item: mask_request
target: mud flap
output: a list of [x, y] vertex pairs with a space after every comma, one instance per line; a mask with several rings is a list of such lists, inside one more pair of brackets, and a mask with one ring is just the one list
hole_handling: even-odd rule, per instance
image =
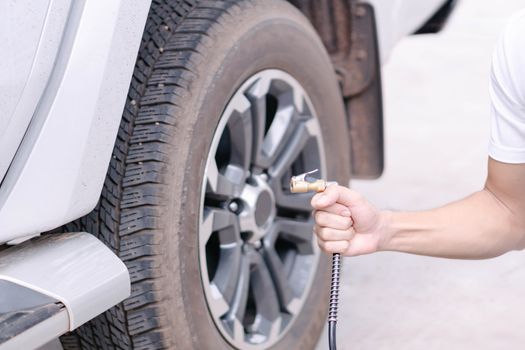
[[384, 168], [383, 119], [383, 111], [381, 81], [380, 60], [375, 20], [373, 8], [368, 4], [353, 4], [352, 17], [352, 38], [350, 56], [345, 65], [346, 70], [342, 86], [348, 120], [351, 158], [351, 169], [353, 178], [372, 179], [380, 177]]

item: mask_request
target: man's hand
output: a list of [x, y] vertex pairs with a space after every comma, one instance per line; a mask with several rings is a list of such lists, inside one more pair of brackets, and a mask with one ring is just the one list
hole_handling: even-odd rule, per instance
[[316, 194], [312, 199], [311, 204], [315, 210], [313, 214], [316, 222], [314, 231], [318, 238], [318, 243], [322, 250], [329, 253], [341, 253], [346, 256], [353, 256], [371, 253], [379, 250], [385, 239], [382, 228], [385, 214], [381, 213], [360, 194], [343, 186], [331, 185], [322, 193]]

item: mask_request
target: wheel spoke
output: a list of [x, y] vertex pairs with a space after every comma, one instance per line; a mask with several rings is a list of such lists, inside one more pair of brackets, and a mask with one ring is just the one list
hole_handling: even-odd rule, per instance
[[303, 150], [308, 140], [312, 137], [308, 131], [307, 127], [302, 123], [298, 128], [298, 129], [290, 139], [290, 141], [285, 148], [280, 156], [277, 160], [274, 165], [269, 168], [268, 173], [271, 177], [279, 178], [288, 170], [299, 155]]
[[227, 210], [212, 208], [205, 208], [204, 219], [201, 228], [201, 238], [206, 244], [213, 232], [219, 232], [219, 238], [220, 244], [228, 244], [238, 242], [240, 242], [240, 232], [237, 219], [235, 215]]
[[299, 254], [303, 255], [314, 254], [313, 243], [313, 222], [311, 221], [306, 222], [302, 221], [298, 221], [283, 219], [285, 220], [279, 220], [280, 224], [280, 233], [279, 237], [280, 237], [294, 244], [297, 248]]
[[265, 136], [262, 144], [261, 151], [266, 163], [265, 166], [268, 166], [274, 163], [282, 150], [288, 147], [290, 139], [294, 133], [294, 128], [297, 121], [298, 115], [293, 105], [287, 105], [279, 108]]
[[[234, 233], [238, 233], [239, 229], [238, 231], [236, 216], [232, 213], [226, 210], [211, 209], [211, 213], [213, 216], [213, 223], [212, 227], [213, 231], [218, 231], [223, 230], [227, 228], [231, 228]], [[221, 238], [221, 244], [226, 244], [231, 243], [237, 240], [238, 235], [234, 235], [236, 237], [223, 235], [219, 238]]]
[[[274, 116], [269, 116], [268, 107], [266, 101], [267, 92], [269, 88], [269, 84], [264, 80], [255, 84], [247, 93], [252, 105], [252, 115], [254, 119], [254, 128], [255, 132], [254, 143], [254, 164], [262, 168], [267, 168], [274, 162], [284, 148], [286, 148], [290, 138], [294, 133], [294, 128], [298, 120], [298, 112], [294, 104], [294, 98], [292, 90], [278, 96], [278, 107]], [[269, 117], [274, 117], [265, 134], [267, 119]]]
[[314, 194], [308, 193], [291, 194], [288, 190], [283, 190], [282, 185], [278, 179], [275, 179], [271, 186], [274, 191], [275, 198], [277, 206], [283, 208], [294, 211], [303, 213], [312, 211], [310, 201]]
[[216, 161], [212, 158], [208, 163], [206, 176], [206, 193], [211, 196], [223, 198], [230, 198], [239, 196], [242, 190], [246, 174], [243, 168], [233, 165], [228, 165], [224, 171], [224, 174], [219, 172]]
[[279, 221], [274, 223], [271, 231], [267, 235], [264, 240], [264, 257], [267, 264], [278, 295], [281, 307], [285, 309], [293, 297], [293, 292], [289, 285], [288, 278], [285, 273], [285, 269], [275, 249], [275, 241], [279, 233], [281, 226]]
[[222, 296], [226, 303], [231, 304], [239, 277], [240, 272], [241, 252], [241, 247], [239, 243], [232, 243], [228, 244], [220, 244], [220, 258], [216, 273], [211, 283], [215, 285]]
[[240, 232], [237, 220], [235, 215], [226, 210], [212, 209], [208, 208], [206, 211], [206, 217], [203, 224], [203, 229], [207, 230], [205, 237], [207, 237], [206, 243], [208, 242], [212, 234], [218, 236], [219, 248], [219, 259], [215, 274], [211, 282], [217, 289], [226, 303], [230, 302], [233, 296], [239, 273], [241, 254], [241, 243]]
[[251, 265], [250, 281], [254, 297], [254, 301], [256, 305], [257, 315], [253, 324], [248, 327], [250, 332], [265, 335], [269, 335], [273, 327], [274, 321], [279, 320], [280, 313], [279, 304], [279, 300], [271, 276], [265, 263], [261, 255], [254, 251], [250, 253]]
[[252, 125], [252, 114], [250, 110], [250, 101], [243, 95], [238, 95], [230, 102], [229, 107], [232, 106], [231, 114], [230, 114], [226, 128], [229, 133], [229, 139], [231, 143], [230, 156], [230, 165], [234, 165], [243, 169], [245, 175], [247, 175], [250, 167], [252, 152], [253, 126]]
[[246, 91], [246, 95], [251, 103], [251, 109], [253, 129], [252, 157], [255, 164], [260, 165], [265, 162], [262, 156], [261, 150], [264, 138], [266, 121], [267, 108], [266, 99], [270, 86], [270, 80], [263, 77], [261, 77]]
[[230, 309], [225, 317], [225, 321], [229, 324], [231, 330], [236, 334], [235, 327], [235, 322], [242, 322], [246, 311], [246, 307], [248, 295], [250, 278], [250, 263], [249, 258], [244, 254], [241, 259], [240, 266], [237, 283], [234, 295], [230, 303]]

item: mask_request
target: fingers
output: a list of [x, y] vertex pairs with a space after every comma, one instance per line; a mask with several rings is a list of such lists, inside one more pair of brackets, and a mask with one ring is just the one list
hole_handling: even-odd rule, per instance
[[352, 239], [355, 234], [354, 229], [351, 227], [347, 229], [341, 230], [336, 229], [329, 227], [324, 227], [317, 225], [314, 226], [314, 231], [318, 238], [318, 244], [322, 250], [328, 253], [345, 253], [350, 248]]
[[319, 211], [323, 211], [338, 215], [345, 217], [350, 217], [351, 213], [347, 207], [341, 204], [337, 203], [331, 205], [320, 210], [314, 210], [313, 213], [314, 218], [316, 213]]
[[345, 206], [350, 208], [354, 205], [361, 202], [363, 198], [361, 194], [348, 188], [342, 186], [336, 185], [331, 185], [333, 186], [328, 186], [324, 192], [316, 194], [311, 201], [311, 205], [316, 209], [324, 209], [336, 203], [339, 203]]
[[352, 227], [353, 222], [351, 216], [342, 216], [338, 214], [334, 214], [330, 212], [324, 211], [314, 211], [314, 217], [316, 222], [318, 226], [325, 227], [330, 227], [334, 229], [341, 230], [346, 230]]
[[377, 238], [367, 234], [353, 234], [351, 241], [346, 240], [336, 241], [327, 241], [322, 239], [318, 237], [318, 245], [324, 252], [333, 254], [334, 253], [340, 253], [346, 256], [356, 256], [373, 253], [377, 251], [378, 247], [378, 243]]
[[353, 238], [354, 234], [354, 229], [352, 228], [341, 230], [336, 229], [329, 227], [321, 227], [315, 224], [314, 231], [320, 240], [327, 241], [342, 241], [344, 240], [349, 241]]
[[350, 242], [348, 241], [324, 241], [318, 240], [318, 244], [320, 248], [324, 251], [328, 253], [338, 253], [345, 254], [347, 250], [348, 250], [350, 246]]

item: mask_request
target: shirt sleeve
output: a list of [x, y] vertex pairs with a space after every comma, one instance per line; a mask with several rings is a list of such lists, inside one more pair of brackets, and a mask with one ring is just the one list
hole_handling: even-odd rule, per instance
[[525, 163], [525, 13], [523, 9], [512, 17], [496, 46], [493, 56], [489, 86], [489, 90], [491, 101], [491, 130], [489, 146], [489, 154], [492, 159], [507, 163]]

